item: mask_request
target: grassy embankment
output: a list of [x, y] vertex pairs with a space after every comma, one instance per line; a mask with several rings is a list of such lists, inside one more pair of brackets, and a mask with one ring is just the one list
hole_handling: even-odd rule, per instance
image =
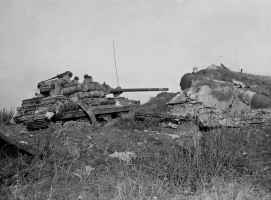
[[4, 108], [1, 110], [0, 108], [0, 124], [3, 123], [8, 123], [11, 118], [12, 120], [12, 118], [14, 114], [14, 109], [11, 108], [10, 110]]
[[[271, 199], [270, 193], [271, 173], [271, 151], [270, 126], [252, 126], [236, 129], [223, 128], [201, 133], [197, 130], [185, 141], [164, 140], [152, 136], [143, 141], [138, 141], [139, 147], [135, 152], [137, 156], [129, 162], [109, 158], [107, 150], [93, 147], [90, 159], [94, 160], [92, 166], [95, 171], [86, 171], [86, 164], [81, 161], [74, 148], [59, 146], [58, 129], [53, 127], [44, 131], [52, 135], [52, 139], [44, 157], [31, 167], [27, 176], [18, 180], [9, 187], [7, 180], [1, 182], [0, 199], [113, 199], [117, 200], [136, 199], [145, 199], [156, 200], [161, 199], [226, 200], [234, 199], [239, 200], [244, 199], [248, 200]], [[28, 158], [20, 156], [13, 158], [7, 158], [0, 161], [1, 177], [11, 174], [15, 174], [22, 169], [28, 166]], [[141, 125], [132, 118], [128, 116], [118, 120], [112, 127], [126, 127], [125, 133], [137, 129], [142, 134], [146, 134], [140, 129], [155, 125], [150, 123]], [[13, 114], [4, 109], [1, 113], [1, 122], [7, 123]], [[129, 152], [129, 144], [125, 149]]]
[[[134, 153], [138, 156], [128, 163], [114, 159], [109, 159], [106, 150], [94, 148], [92, 157], [95, 161], [92, 166], [96, 169], [90, 173], [85, 170], [85, 164], [80, 161], [73, 149], [65, 149], [56, 144], [57, 138], [51, 142], [47, 155], [44, 159], [37, 162], [31, 169], [27, 177], [19, 180], [9, 187], [6, 182], [2, 182], [1, 197], [5, 199], [16, 199], [15, 197], [22, 199], [113, 199], [117, 200], [124, 199], [209, 199], [213, 200], [218, 199], [226, 200], [233, 199], [246, 199], [250, 200], [263, 199], [271, 199], [266, 191], [270, 190], [270, 155], [271, 149], [269, 135], [262, 130], [257, 131], [257, 127], [252, 128], [232, 129], [219, 129], [204, 133], [200, 137], [197, 133], [191, 137], [191, 145], [179, 144], [169, 140], [161, 140], [150, 137], [144, 148], [140, 148]], [[27, 166], [22, 156], [1, 160], [2, 170], [9, 174], [15, 173]], [[130, 119], [120, 119], [126, 122], [135, 123]], [[55, 129], [48, 129], [47, 132], [53, 131]]]

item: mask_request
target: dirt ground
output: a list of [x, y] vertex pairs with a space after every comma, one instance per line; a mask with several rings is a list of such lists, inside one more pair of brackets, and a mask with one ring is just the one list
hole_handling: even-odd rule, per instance
[[[3, 197], [14, 197], [12, 187], [20, 187], [25, 198], [18, 199], [49, 199], [48, 195], [54, 194], [54, 199], [64, 199], [64, 193], [73, 196], [67, 199], [77, 199], [72, 195], [83, 196], [78, 192], [86, 183], [90, 189], [88, 199], [100, 199], [101, 188], [93, 188], [99, 181], [103, 180], [102, 186], [108, 195], [108, 199], [112, 199], [112, 191], [115, 186], [117, 177], [122, 177], [123, 168], [119, 166], [119, 162], [126, 163], [131, 172], [128, 177], [143, 171], [150, 177], [155, 177], [169, 188], [171, 184], [179, 188], [186, 188], [184, 194], [193, 193], [201, 188], [203, 180], [209, 183], [214, 176], [222, 177], [228, 180], [235, 180], [240, 178], [266, 191], [271, 191], [271, 159], [271, 138], [269, 134], [271, 130], [269, 125], [258, 125], [237, 129], [218, 129], [201, 132], [193, 122], [184, 122], [179, 124], [174, 128], [168, 123], [162, 123], [157, 119], [147, 119], [143, 121], [135, 121], [132, 112], [110, 121], [95, 129], [86, 123], [73, 121], [67, 122], [62, 126], [58, 124], [52, 124], [48, 129], [36, 131], [22, 131], [22, 125], [1, 125], [1, 133], [38, 152], [47, 144], [46, 148], [42, 149], [42, 156], [31, 166], [32, 157], [26, 156], [8, 157], [0, 161], [0, 177], [2, 186], [0, 192]], [[166, 111], [167, 107], [161, 107], [175, 94], [160, 93], [158, 97], [150, 100], [152, 106], [145, 105], [140, 109], [155, 111]], [[27, 173], [15, 179], [12, 183], [9, 182], [19, 171], [27, 169]], [[159, 194], [161, 199], [168, 199], [174, 193], [170, 190], [165, 194]], [[137, 181], [139, 175], [135, 175], [135, 178], [128, 181]], [[25, 196], [33, 193], [33, 197]], [[53, 192], [52, 187], [59, 192]], [[112, 176], [117, 176], [113, 181]]]

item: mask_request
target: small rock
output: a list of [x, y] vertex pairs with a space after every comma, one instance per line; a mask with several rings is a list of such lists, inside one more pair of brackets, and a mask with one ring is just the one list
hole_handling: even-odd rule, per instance
[[132, 159], [136, 157], [136, 154], [133, 152], [119, 152], [115, 151], [114, 153], [109, 155], [109, 157], [113, 158], [117, 158], [126, 162], [129, 163]]
[[83, 147], [89, 146], [88, 145], [88, 143], [87, 145], [84, 141], [82, 145], [83, 145]]
[[27, 134], [28, 132], [28, 130], [24, 128], [23, 128], [20, 133], [21, 134]]
[[148, 130], [144, 130], [144, 132], [148, 132]]
[[88, 135], [85, 136], [90, 140], [92, 139], [92, 137]]
[[171, 128], [176, 129], [178, 128], [178, 125], [170, 122], [166, 125]]
[[90, 166], [85, 166], [85, 173], [86, 175], [90, 175], [90, 172], [96, 169], [94, 168], [93, 168]]
[[142, 142], [138, 142], [137, 145], [139, 146], [143, 146], [144, 143]]
[[67, 140], [63, 145], [64, 146], [68, 146], [70, 144]]
[[180, 137], [180, 135], [174, 134], [168, 134], [172, 139], [176, 139]]
[[270, 169], [270, 167], [268, 166], [266, 167], [264, 167], [263, 171], [266, 171]]
[[21, 144], [28, 145], [28, 142], [24, 141], [20, 141], [19, 143]]

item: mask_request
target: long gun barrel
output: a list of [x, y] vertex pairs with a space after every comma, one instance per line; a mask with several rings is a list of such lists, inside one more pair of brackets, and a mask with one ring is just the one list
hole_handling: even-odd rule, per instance
[[136, 92], [151, 91], [168, 91], [168, 88], [130, 88], [126, 89], [116, 88], [117, 89], [113, 89], [112, 88], [111, 93], [122, 92]]
[[121, 93], [126, 92], [137, 92], [152, 91], [168, 91], [168, 88], [132, 88], [124, 89], [120, 88], [116, 88], [114, 89], [113, 89], [109, 92], [111, 93], [116, 97], [120, 95]]

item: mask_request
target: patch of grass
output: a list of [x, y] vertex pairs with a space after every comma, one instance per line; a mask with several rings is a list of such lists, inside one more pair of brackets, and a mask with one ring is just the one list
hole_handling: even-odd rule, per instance
[[[252, 185], [243, 181], [229, 181], [225, 182], [225, 181], [226, 180], [214, 178], [216, 179], [213, 179], [209, 189], [205, 189], [201, 191], [197, 194], [193, 195], [189, 198], [187, 199], [200, 200], [233, 200], [231, 199], [238, 200], [267, 200], [271, 198], [270, 194], [269, 194], [263, 190], [256, 188]], [[174, 198], [174, 199], [178, 199], [178, 196]]]
[[[148, 174], [152, 174], [161, 178], [166, 178], [172, 184], [183, 187], [187, 187], [195, 191], [204, 188], [205, 184], [209, 184], [213, 177], [236, 178], [236, 177], [249, 176], [254, 177], [254, 182], [261, 183], [264, 188], [271, 189], [267, 186], [271, 181], [269, 178], [259, 180], [261, 176], [257, 173], [262, 169], [270, 167], [271, 159], [267, 157], [270, 156], [271, 150], [270, 144], [271, 140], [267, 133], [271, 130], [263, 129], [259, 126], [250, 126], [237, 129], [224, 128], [216, 129], [200, 134], [197, 130], [193, 130], [194, 133], [188, 142], [181, 139], [174, 143], [172, 140], [157, 140], [155, 137], [147, 139], [149, 144], [144, 148], [138, 149], [138, 156], [134, 164], [138, 167], [144, 169]], [[153, 125], [157, 128], [160, 122], [152, 123], [151, 119], [140, 122], [135, 122], [131, 116], [127, 116], [120, 119], [116, 124], [119, 128], [124, 127], [128, 129], [147, 130]], [[267, 161], [265, 165], [263, 161]], [[266, 174], [268, 172], [262, 172]]]
[[[102, 172], [96, 171], [87, 176], [82, 176], [82, 180], [74, 175], [72, 170], [67, 181], [65, 179], [69, 169], [62, 170], [56, 163], [57, 167], [53, 167], [51, 176], [41, 176], [36, 180], [25, 182], [21, 181], [6, 189], [5, 198], [12, 199], [81, 199], [85, 200], [92, 199], [132, 200], [134, 199], [143, 200], [147, 199], [154, 200], [177, 200], [181, 199], [186, 200], [229, 200], [233, 199], [240, 200], [266, 200], [270, 199], [270, 195], [263, 190], [245, 182], [245, 180], [235, 181], [226, 181], [220, 178], [213, 178], [209, 185], [201, 190], [193, 192], [184, 187], [179, 187], [169, 184], [167, 181], [160, 178], [151, 176], [142, 169], [138, 169], [129, 164], [118, 161], [114, 162], [108, 162], [106, 169]], [[74, 167], [79, 168], [81, 163], [75, 162]]]
[[[173, 145], [171, 142], [164, 141], [158, 148], [154, 148], [150, 145], [138, 152], [141, 156], [139, 156], [137, 162], [136, 160], [137, 165], [144, 169], [149, 173], [167, 180], [172, 184], [176, 186], [187, 187], [191, 191], [195, 191], [203, 187], [211, 181], [212, 177], [222, 176], [236, 171], [234, 165], [243, 157], [240, 157], [240, 152], [243, 148], [241, 138], [239, 135], [231, 141], [235, 142], [233, 144], [225, 135], [225, 133], [217, 132], [213, 133], [205, 133], [201, 138], [196, 135], [194, 135], [190, 144], [186, 145], [182, 143]], [[245, 163], [244, 163], [246, 168], [250, 167]]]
[[0, 109], [0, 123], [9, 123], [9, 120], [11, 120], [14, 114], [14, 109], [12, 108], [9, 110], [8, 110], [5, 108], [1, 109], [3, 110]]
[[246, 127], [239, 129], [232, 129], [224, 128], [202, 133], [202, 137], [195, 133], [189, 142], [180, 140], [175, 143], [166, 141], [160, 141], [160, 144], [155, 149], [150, 142], [145, 148], [139, 150], [137, 153], [139, 155], [136, 161], [136, 165], [146, 170], [146, 173], [165, 178], [172, 184], [176, 186], [186, 187], [193, 191], [200, 190], [210, 183], [213, 177], [222, 177], [226, 179], [246, 177], [250, 177], [250, 180], [268, 190], [271, 189], [268, 185], [271, 181], [268, 175], [271, 161], [270, 157], [271, 149], [270, 144], [271, 140], [264, 130], [259, 130], [258, 127]]
[[[197, 134], [196, 129], [189, 141], [177, 140], [157, 140], [155, 134], [146, 139], [146, 143], [141, 145], [136, 152], [137, 157], [133, 159], [129, 164], [109, 157], [105, 149], [93, 149], [88, 156], [89, 160], [81, 160], [85, 153], [77, 151], [76, 146], [61, 146], [56, 134], [52, 133], [53, 137], [52, 141], [48, 148], [49, 153], [36, 163], [25, 178], [19, 179], [12, 187], [2, 184], [1, 194], [10, 199], [20, 196], [26, 199], [113, 199], [117, 200], [126, 199], [173, 199], [186, 199], [190, 200], [207, 199], [215, 200], [242, 199], [254, 200], [259, 199], [270, 199], [269, 194], [263, 191], [271, 186], [259, 184], [260, 178], [269, 172], [264, 169], [270, 165], [270, 139], [268, 135], [269, 129], [262, 129], [258, 126], [251, 126], [238, 129], [223, 128]], [[83, 173], [86, 166], [90, 166], [96, 169], [89, 174]], [[131, 120], [131, 116], [125, 115], [122, 120]], [[8, 163], [8, 168], [14, 168], [15, 163]], [[270, 181], [270, 177], [266, 176], [266, 182]], [[6, 191], [14, 191], [12, 194]]]

